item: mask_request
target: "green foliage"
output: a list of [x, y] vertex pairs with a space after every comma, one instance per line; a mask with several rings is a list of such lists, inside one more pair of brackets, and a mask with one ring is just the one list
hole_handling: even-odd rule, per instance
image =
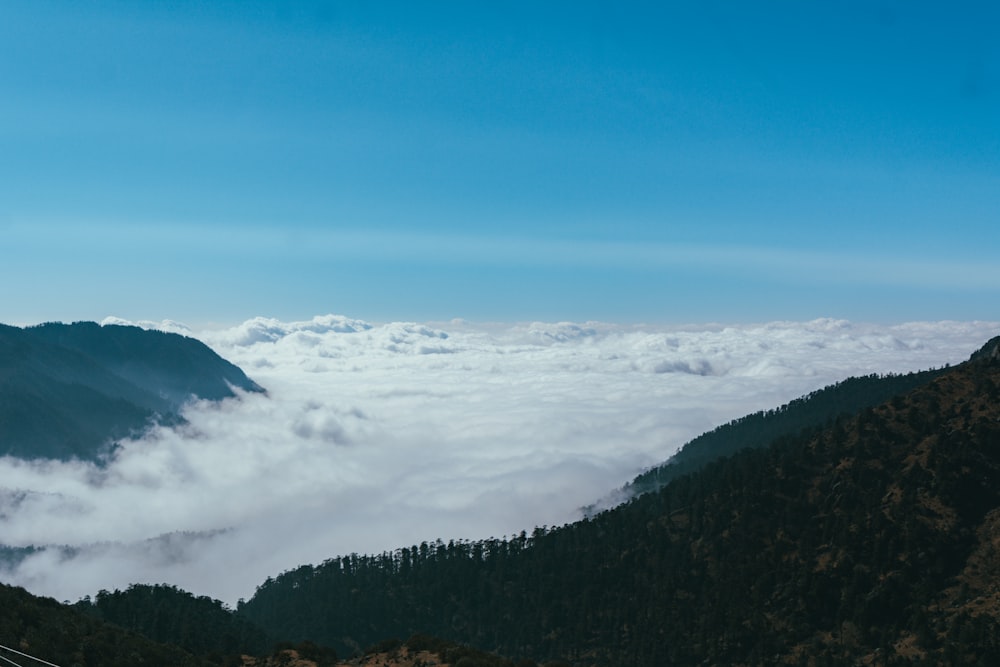
[[155, 641], [176, 645], [196, 655], [228, 655], [238, 653], [261, 654], [269, 648], [271, 643], [264, 631], [245, 618], [234, 614], [220, 602], [204, 596], [197, 597], [174, 586], [162, 585], [132, 585], [125, 591], [100, 591], [93, 600], [85, 599], [76, 604], [76, 608], [98, 618], [143, 635]]
[[850, 378], [803, 396], [775, 409], [757, 412], [735, 420], [699, 436], [686, 444], [668, 461], [637, 476], [625, 489], [630, 496], [657, 490], [680, 476], [697, 471], [712, 461], [735, 454], [743, 449], [767, 446], [777, 439], [828, 426], [839, 417], [852, 415], [863, 409], [873, 407], [890, 399], [901, 400], [904, 393], [929, 382], [943, 373], [946, 368], [898, 375], [872, 375]]
[[178, 648], [162, 645], [98, 620], [48, 598], [36, 597], [19, 588], [0, 585], [0, 643], [63, 667], [133, 667], [139, 664], [149, 667], [210, 667], [207, 663]]

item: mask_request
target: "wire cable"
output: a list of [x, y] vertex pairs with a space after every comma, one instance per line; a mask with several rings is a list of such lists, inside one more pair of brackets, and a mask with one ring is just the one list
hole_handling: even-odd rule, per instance
[[[47, 665], [50, 667], [59, 667], [58, 665], [30, 655], [14, 649], [1, 645], [0, 644], [0, 649], [5, 650], [23, 657], [28, 658], [42, 664]], [[17, 666], [18, 667], [22, 667], [9, 659], [1, 655], [0, 658]]]

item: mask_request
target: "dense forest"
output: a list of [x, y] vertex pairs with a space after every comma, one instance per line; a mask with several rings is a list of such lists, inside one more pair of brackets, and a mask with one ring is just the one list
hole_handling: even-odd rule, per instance
[[678, 477], [698, 470], [708, 463], [725, 456], [730, 456], [745, 448], [766, 446], [777, 439], [828, 426], [839, 417], [852, 415], [863, 409], [873, 407], [928, 382], [945, 372], [947, 368], [908, 373], [852, 377], [805, 395], [777, 408], [753, 413], [718, 427], [699, 436], [686, 444], [673, 456], [665, 462], [639, 475], [624, 489], [629, 496], [656, 490]]
[[[95, 600], [87, 599], [70, 606], [26, 593], [23, 589], [0, 585], [0, 662], [13, 665], [50, 664], [65, 667], [327, 667], [429, 667], [450, 665], [454, 667], [540, 667], [532, 661], [514, 661], [467, 646], [424, 635], [415, 635], [404, 641], [389, 638], [367, 648], [351, 661], [340, 661], [335, 650], [310, 641], [269, 643], [264, 640], [260, 630], [218, 602], [186, 593], [171, 586], [132, 586], [126, 591], [100, 592]], [[164, 644], [149, 640], [154, 633], [164, 638]], [[569, 667], [564, 663], [552, 663], [541, 667]], [[136, 626], [136, 633], [121, 626]]]
[[563, 658], [577, 665], [762, 664], [1000, 664], [995, 541], [1000, 531], [1000, 364], [983, 357], [939, 375], [926, 385], [811, 434], [780, 439], [767, 448], [748, 449], [585, 521], [503, 539], [425, 543], [386, 554], [340, 556], [317, 566], [304, 566], [265, 582], [238, 611], [276, 635], [292, 640], [310, 638], [349, 652], [384, 637], [424, 631], [518, 658]]
[[125, 591], [101, 591], [93, 598], [86, 598], [73, 605], [76, 609], [96, 618], [140, 633], [154, 641], [173, 644], [196, 655], [205, 656], [217, 662], [223, 657], [242, 652], [257, 655], [264, 654], [275, 643], [263, 630], [241, 616], [235, 615], [219, 601], [203, 596], [197, 596], [169, 585], [132, 585]]
[[[179, 648], [156, 643], [135, 633], [102, 622], [49, 598], [36, 597], [19, 588], [0, 585], [0, 645], [28, 654], [63, 667], [132, 667], [141, 664], [151, 667], [210, 667], [210, 663], [204, 661]], [[17, 660], [14, 664], [34, 664], [9, 651], [0, 650], [0, 657]]]

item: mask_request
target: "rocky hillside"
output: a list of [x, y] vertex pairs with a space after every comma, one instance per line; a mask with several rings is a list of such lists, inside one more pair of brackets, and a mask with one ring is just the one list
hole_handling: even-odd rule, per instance
[[338, 660], [331, 650], [319, 647], [307, 641], [295, 646], [279, 646], [273, 654], [267, 657], [243, 656], [241, 667], [569, 667], [565, 662], [553, 662], [542, 665], [526, 659], [516, 662], [500, 656], [436, 638], [416, 635], [403, 642], [396, 640], [384, 640], [364, 651], [362, 655], [346, 660]]

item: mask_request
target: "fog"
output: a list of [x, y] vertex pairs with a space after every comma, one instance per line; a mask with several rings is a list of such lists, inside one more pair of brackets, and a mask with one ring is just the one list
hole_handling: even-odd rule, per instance
[[217, 403], [197, 402], [187, 406], [183, 428], [154, 428], [141, 440], [124, 442], [104, 468], [87, 463], [0, 461], [0, 523], [4, 545], [44, 547], [0, 572], [3, 580], [64, 601], [136, 583], [166, 582], [232, 603], [251, 594], [260, 582], [294, 566], [352, 552], [379, 552], [435, 539], [496, 537], [576, 520], [582, 507], [608, 495], [645, 468], [665, 460], [685, 442], [716, 425], [757, 410], [775, 406], [850, 375], [907, 371], [960, 362], [1000, 329], [997, 322], [937, 322], [881, 326], [829, 320], [732, 326], [629, 326], [601, 323], [476, 324], [467, 322], [375, 324], [333, 315], [289, 323], [260, 317], [231, 328], [195, 332], [173, 321], [137, 324], [196, 336], [269, 390]]

